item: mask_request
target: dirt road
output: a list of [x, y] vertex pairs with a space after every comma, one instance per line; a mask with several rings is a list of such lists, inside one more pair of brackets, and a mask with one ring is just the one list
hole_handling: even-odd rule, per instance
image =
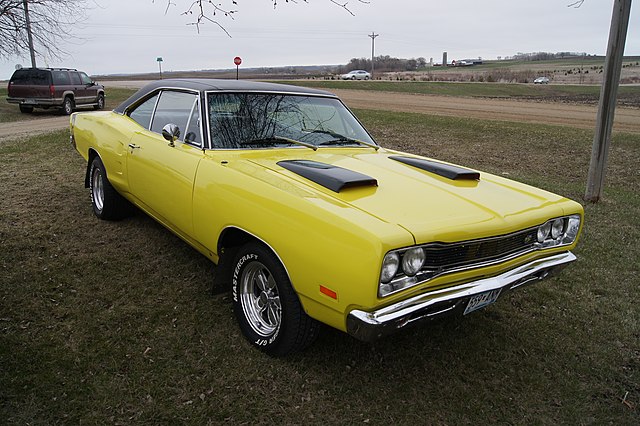
[[[588, 129], [594, 128], [597, 108], [593, 106], [545, 102], [537, 102], [517, 100], [455, 97], [353, 90], [332, 90], [339, 95], [350, 108], [372, 109], [474, 118], [491, 120], [525, 122], [562, 125]], [[21, 137], [68, 127], [68, 116], [53, 116], [45, 118], [18, 122], [0, 123], [0, 134], [5, 138]], [[627, 132], [640, 133], [640, 109], [618, 107], [616, 111], [614, 130]], [[107, 88], [116, 87], [137, 88], [144, 84], [144, 81], [106, 82]]]

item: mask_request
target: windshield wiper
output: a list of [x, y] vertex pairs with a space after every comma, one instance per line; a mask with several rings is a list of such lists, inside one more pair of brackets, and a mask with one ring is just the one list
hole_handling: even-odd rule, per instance
[[318, 145], [334, 145], [344, 143], [354, 143], [364, 145], [372, 148], [377, 151], [380, 147], [380, 146], [372, 143], [353, 138], [351, 138], [335, 132], [327, 130], [313, 129], [302, 129], [303, 132], [313, 133], [317, 133], [326, 134], [334, 137], [335, 139], [319, 143]]
[[315, 145], [293, 139], [288, 138], [276, 135], [264, 138], [258, 138], [244, 141], [239, 144], [242, 145], [265, 144], [274, 144], [277, 142], [286, 142], [290, 144], [295, 144], [307, 147], [313, 149], [314, 151], [317, 150], [317, 146]]

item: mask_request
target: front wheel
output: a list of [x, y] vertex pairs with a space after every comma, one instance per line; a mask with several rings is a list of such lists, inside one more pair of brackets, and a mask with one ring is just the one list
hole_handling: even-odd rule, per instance
[[318, 323], [304, 312], [297, 295], [291, 285], [287, 273], [277, 257], [265, 246], [254, 241], [243, 246], [236, 254], [232, 270], [232, 288], [234, 312], [242, 332], [250, 343], [271, 356], [281, 356], [301, 351], [311, 344], [317, 336], [319, 328]]
[[103, 94], [99, 94], [97, 98], [96, 105], [94, 105], [94, 109], [97, 110], [101, 110], [103, 109], [105, 105], [105, 101], [104, 96]]
[[92, 162], [89, 171], [89, 185], [92, 205], [94, 213], [99, 219], [108, 220], [117, 220], [122, 218], [126, 215], [127, 202], [113, 187], [107, 179], [106, 171], [100, 157], [96, 156]]

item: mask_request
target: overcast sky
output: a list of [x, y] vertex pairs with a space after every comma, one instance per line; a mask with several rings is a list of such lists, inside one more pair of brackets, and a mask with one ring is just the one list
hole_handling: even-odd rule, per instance
[[[245, 67], [298, 65], [344, 64], [354, 57], [371, 57], [371, 39], [366, 35], [374, 31], [380, 36], [376, 40], [376, 54], [407, 58], [420, 57], [441, 61], [443, 51], [447, 51], [449, 60], [480, 57], [488, 59], [513, 55], [518, 52], [571, 51], [605, 55], [613, 4], [613, 0], [586, 0], [580, 9], [566, 7], [574, 0], [371, 0], [368, 5], [349, 0], [349, 6], [356, 16], [352, 16], [328, 0], [298, 0], [297, 4], [280, 0], [275, 11], [271, 0], [239, 0], [234, 20], [218, 17], [232, 37], [211, 24], [202, 25], [199, 35], [195, 27], [186, 25], [194, 18], [180, 15], [192, 0], [172, 0], [175, 5], [165, 14], [167, 0], [95, 0], [95, 4], [87, 13], [88, 19], [73, 31], [78, 37], [62, 47], [71, 54], [62, 60], [38, 57], [38, 66], [63, 66], [81, 69], [90, 74], [153, 72], [158, 69], [156, 57], [163, 57], [163, 70], [232, 69], [234, 56], [241, 56]], [[640, 55], [640, 12], [637, 2], [632, 10], [625, 55]], [[8, 79], [17, 63], [30, 67], [28, 56], [0, 61], [0, 79]]]

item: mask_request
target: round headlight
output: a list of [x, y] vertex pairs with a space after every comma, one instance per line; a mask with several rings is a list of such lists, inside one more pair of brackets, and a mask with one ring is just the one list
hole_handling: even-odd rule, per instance
[[404, 273], [408, 276], [414, 276], [422, 267], [425, 261], [425, 254], [423, 248], [413, 248], [404, 253], [402, 260], [402, 268]]
[[562, 219], [557, 219], [553, 221], [551, 231], [551, 237], [554, 239], [558, 239], [562, 234], [562, 232], [564, 228], [564, 220]]
[[394, 277], [398, 270], [400, 262], [400, 259], [398, 254], [394, 252], [390, 252], [385, 255], [383, 262], [380, 280], [384, 283], [388, 283]]
[[551, 222], [546, 222], [546, 223], [542, 225], [538, 228], [537, 235], [537, 241], [541, 243], [545, 241], [549, 235], [551, 230], [552, 225]]

